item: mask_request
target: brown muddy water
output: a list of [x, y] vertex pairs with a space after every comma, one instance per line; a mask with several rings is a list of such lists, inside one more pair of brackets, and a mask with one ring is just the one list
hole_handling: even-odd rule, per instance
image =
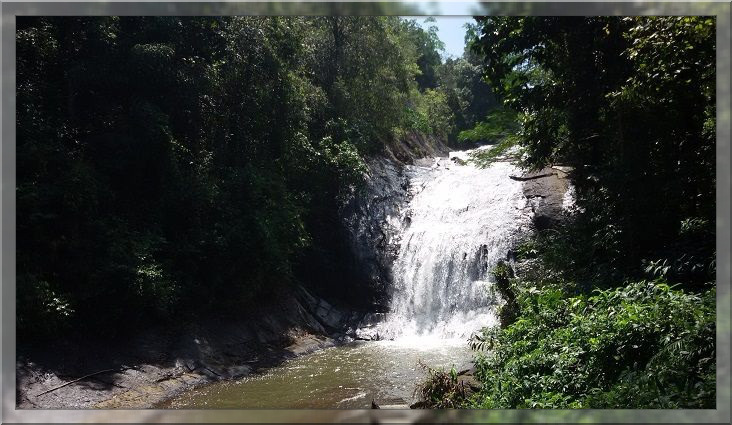
[[396, 341], [359, 341], [326, 349], [288, 361], [261, 374], [233, 381], [219, 382], [186, 392], [156, 407], [161, 408], [211, 408], [323, 408], [327, 409], [340, 408], [346, 409], [370, 408], [372, 399], [381, 404], [410, 404], [417, 400], [414, 396], [415, 388], [428, 375], [420, 363], [436, 368], [449, 369], [454, 366], [457, 370], [468, 369], [471, 365], [472, 353], [463, 339], [453, 340], [424, 340], [417, 339]]

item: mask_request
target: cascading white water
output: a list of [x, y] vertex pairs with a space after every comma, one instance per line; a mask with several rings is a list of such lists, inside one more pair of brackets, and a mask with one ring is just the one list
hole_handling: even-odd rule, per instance
[[[410, 184], [414, 195], [404, 212], [404, 228], [401, 238], [399, 254], [393, 266], [394, 284], [390, 313], [375, 329], [380, 339], [401, 339], [433, 337], [442, 339], [466, 337], [482, 328], [496, 323], [496, 300], [488, 294], [491, 283], [490, 269], [501, 259], [505, 258], [516, 237], [529, 226], [529, 218], [525, 211], [526, 200], [522, 193], [521, 182], [510, 179], [508, 175], [520, 173], [515, 166], [507, 162], [498, 162], [487, 168], [478, 168], [470, 164], [460, 165], [448, 159], [435, 160], [431, 166], [410, 168]], [[469, 152], [452, 152], [451, 156], [466, 159]]]

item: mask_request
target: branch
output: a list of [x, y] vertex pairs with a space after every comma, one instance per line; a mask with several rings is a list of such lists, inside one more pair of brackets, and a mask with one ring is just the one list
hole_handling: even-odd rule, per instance
[[35, 396], [37, 397], [49, 393], [74, 383], [96, 375], [108, 372], [117, 371], [121, 369], [108, 369], [100, 371], [90, 374], [86, 375], [77, 379], [70, 381], [64, 384], [45, 391], [40, 393]]
[[557, 174], [552, 172], [553, 173], [547, 173], [533, 176], [525, 177], [524, 177], [509, 175], [509, 178], [515, 180], [520, 181], [524, 181], [536, 179], [551, 176]]

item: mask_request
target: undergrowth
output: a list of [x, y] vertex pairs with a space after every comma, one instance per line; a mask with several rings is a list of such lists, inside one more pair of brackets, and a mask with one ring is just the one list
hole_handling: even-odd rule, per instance
[[673, 288], [660, 280], [633, 282], [618, 288], [594, 291], [589, 295], [566, 296], [562, 288], [555, 286], [520, 288], [516, 296], [522, 313], [515, 322], [504, 328], [486, 329], [482, 336], [487, 350], [476, 357], [476, 376], [483, 384], [482, 390], [467, 403], [465, 407], [490, 408], [715, 408], [715, 289], [709, 289], [698, 295]]

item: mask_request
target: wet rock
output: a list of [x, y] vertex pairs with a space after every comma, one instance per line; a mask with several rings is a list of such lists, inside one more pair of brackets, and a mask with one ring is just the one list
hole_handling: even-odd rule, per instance
[[415, 163], [423, 158], [429, 158], [448, 155], [449, 149], [438, 137], [416, 133], [408, 133], [405, 137], [387, 144], [385, 147], [385, 156], [397, 162], [406, 163]]
[[513, 180], [521, 180], [523, 193], [527, 200], [527, 206], [532, 214], [532, 220], [534, 228], [539, 231], [553, 227], [563, 219], [565, 210], [567, 206], [567, 200], [565, 195], [569, 189], [568, 170], [564, 168], [553, 167], [527, 173], [521, 176], [512, 176]]
[[366, 313], [356, 326], [354, 333], [354, 338], [359, 340], [374, 341], [382, 339], [383, 335], [380, 335], [377, 329], [377, 325], [386, 319], [386, 314], [382, 313]]
[[409, 406], [410, 409], [424, 409], [429, 408], [428, 404], [424, 401], [417, 401]]
[[391, 267], [398, 253], [401, 230], [404, 224], [401, 219], [403, 210], [410, 195], [410, 183], [403, 164], [383, 157], [368, 161], [369, 171], [365, 186], [358, 192], [354, 193], [341, 210], [341, 216], [348, 233], [349, 242], [354, 256], [355, 272], [368, 287], [368, 291], [374, 295], [376, 309], [386, 309], [389, 297], [388, 290], [392, 285]]
[[299, 302], [298, 306], [302, 322], [315, 332], [324, 335], [329, 334], [336, 339], [343, 339], [343, 337], [348, 336], [352, 338], [356, 337], [355, 332], [359, 324], [363, 319], [365, 313], [356, 311], [349, 311], [348, 308], [337, 306], [315, 296], [302, 286], [297, 289]]
[[226, 374], [227, 378], [232, 379], [241, 377], [246, 376], [250, 373], [252, 369], [250, 366], [242, 365], [235, 366], [231, 366], [226, 369]]
[[366, 327], [364, 328], [360, 328], [356, 330], [356, 339], [360, 340], [369, 341], [376, 341], [380, 340], [380, 336], [377, 329], [370, 327]]
[[335, 346], [333, 339], [321, 337], [320, 338], [312, 335], [308, 335], [299, 339], [293, 344], [287, 347], [286, 350], [295, 355], [298, 356], [311, 353], [324, 348]]

